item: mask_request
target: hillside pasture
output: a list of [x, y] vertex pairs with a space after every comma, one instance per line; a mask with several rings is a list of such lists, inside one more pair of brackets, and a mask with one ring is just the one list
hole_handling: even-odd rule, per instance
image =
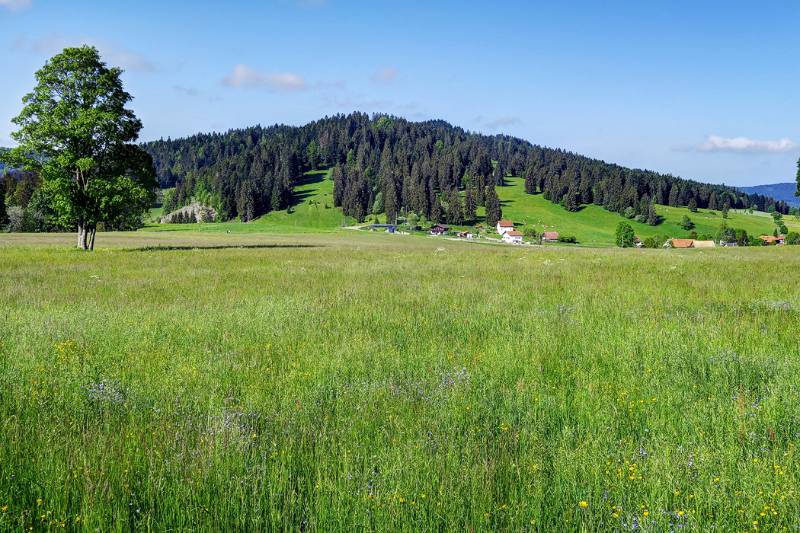
[[[575, 235], [581, 244], [592, 246], [611, 246], [614, 242], [616, 227], [621, 220], [630, 223], [637, 235], [643, 239], [649, 236], [664, 235], [672, 237], [686, 237], [689, 232], [680, 226], [682, 217], [686, 215], [696, 224], [695, 231], [699, 234], [716, 235], [723, 222], [734, 228], [746, 230], [750, 235], [772, 234], [776, 226], [769, 214], [755, 212], [751, 214], [744, 211], [730, 211], [727, 220], [723, 218], [721, 211], [702, 209], [695, 213], [690, 212], [688, 208], [657, 205], [656, 210], [663, 220], [658, 226], [651, 226], [631, 220], [596, 205], [586, 205], [576, 212], [569, 212], [562, 207], [547, 200], [540, 194], [530, 195], [525, 192], [523, 178], [506, 178], [507, 185], [497, 189], [502, 205], [504, 218], [510, 218], [522, 228], [532, 226], [539, 231], [545, 230], [558, 231], [562, 234]], [[790, 231], [800, 231], [800, 222], [793, 216], [786, 215], [783, 219]]]

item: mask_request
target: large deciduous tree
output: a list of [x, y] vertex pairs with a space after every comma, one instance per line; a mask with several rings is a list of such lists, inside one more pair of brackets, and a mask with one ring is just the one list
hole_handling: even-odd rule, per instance
[[634, 247], [635, 234], [631, 225], [626, 222], [620, 222], [617, 227], [616, 232], [616, 245], [623, 248]]
[[23, 110], [13, 121], [19, 128], [11, 137], [20, 144], [10, 152], [8, 160], [40, 173], [60, 223], [77, 228], [79, 249], [93, 250], [96, 231], [100, 223], [122, 230], [131, 217], [140, 216], [153, 202], [157, 185], [151, 157], [135, 143], [142, 126], [140, 121], [126, 105], [133, 97], [123, 89], [120, 68], [110, 68], [102, 61], [96, 48], [88, 46], [65, 49], [50, 59], [36, 74], [37, 83], [33, 91], [23, 97]]

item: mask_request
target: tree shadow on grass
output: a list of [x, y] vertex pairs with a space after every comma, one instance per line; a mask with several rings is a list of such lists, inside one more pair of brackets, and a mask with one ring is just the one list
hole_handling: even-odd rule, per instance
[[147, 246], [143, 247], [126, 249], [126, 251], [133, 252], [170, 251], [205, 250], [249, 249], [280, 249], [303, 248], [317, 248], [324, 247], [323, 245], [309, 244], [264, 244], [236, 245], [232, 244], [230, 245], [179, 245], [157, 246]]
[[315, 191], [296, 191], [296, 188], [305, 185], [315, 184], [323, 181], [326, 177], [326, 173], [314, 173], [316, 174], [304, 175], [292, 183], [293, 193], [292, 191], [292, 196], [289, 202], [289, 207], [295, 207], [300, 204], [309, 197], [314, 195]]

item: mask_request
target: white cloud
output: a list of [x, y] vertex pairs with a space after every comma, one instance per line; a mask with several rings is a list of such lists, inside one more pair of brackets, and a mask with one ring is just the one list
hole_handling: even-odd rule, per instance
[[234, 67], [232, 72], [222, 80], [222, 84], [233, 87], [250, 88], [255, 88], [286, 92], [295, 92], [305, 90], [307, 86], [305, 79], [299, 75], [291, 73], [267, 73], [256, 70], [246, 65], [240, 64]]
[[95, 46], [100, 52], [101, 58], [111, 66], [120, 67], [128, 71], [151, 72], [155, 70], [155, 66], [142, 55], [113, 43], [103, 41], [89, 37], [71, 37], [54, 33], [38, 39], [28, 39], [21, 37], [15, 41], [15, 48], [38, 54], [51, 55], [61, 52], [64, 48], [85, 45]]
[[715, 135], [710, 135], [705, 142], [696, 147], [699, 152], [722, 152], [745, 153], [755, 154], [758, 153], [781, 153], [796, 151], [800, 146], [788, 138], [784, 138], [775, 140], [760, 140], [743, 137], [739, 137], [727, 138]]
[[11, 11], [18, 11], [26, 9], [32, 6], [32, 0], [0, 0], [0, 7], [7, 9]]
[[379, 83], [391, 83], [397, 78], [398, 72], [395, 68], [389, 67], [380, 70], [373, 74], [372, 80]]

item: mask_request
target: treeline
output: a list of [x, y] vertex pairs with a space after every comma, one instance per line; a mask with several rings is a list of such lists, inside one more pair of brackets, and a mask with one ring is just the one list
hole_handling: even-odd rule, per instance
[[[59, 216], [54, 206], [54, 200], [47, 188], [42, 187], [42, 180], [36, 172], [22, 171], [6, 167], [0, 174], [0, 230], [4, 229], [13, 232], [43, 232], [72, 231], [75, 227]], [[121, 231], [134, 230], [144, 226], [143, 217], [141, 213], [122, 210], [115, 218], [100, 225], [100, 229], [107, 231]]]
[[215, 134], [203, 134], [176, 140], [160, 140], [143, 145], [153, 157], [162, 187], [176, 187], [166, 211], [186, 205], [193, 199], [213, 206], [223, 219], [239, 218], [246, 221], [290, 204], [292, 184], [307, 170], [333, 167], [335, 204], [360, 221], [371, 213], [385, 213], [390, 221], [409, 211], [437, 222], [461, 223], [473, 220], [478, 206], [486, 206], [489, 224], [502, 214], [495, 190], [509, 175], [525, 177], [526, 192], [542, 195], [572, 211], [592, 202], [614, 212], [631, 214], [654, 222], [652, 203], [713, 209], [750, 208], [788, 213], [788, 205], [765, 196], [740, 192], [731, 187], [700, 183], [650, 171], [630, 169], [561, 150], [540, 147], [517, 138], [502, 135], [488, 136], [469, 132], [442, 121], [411, 122], [396, 117], [355, 113], [324, 118], [301, 127], [280, 126], [247, 128]]

